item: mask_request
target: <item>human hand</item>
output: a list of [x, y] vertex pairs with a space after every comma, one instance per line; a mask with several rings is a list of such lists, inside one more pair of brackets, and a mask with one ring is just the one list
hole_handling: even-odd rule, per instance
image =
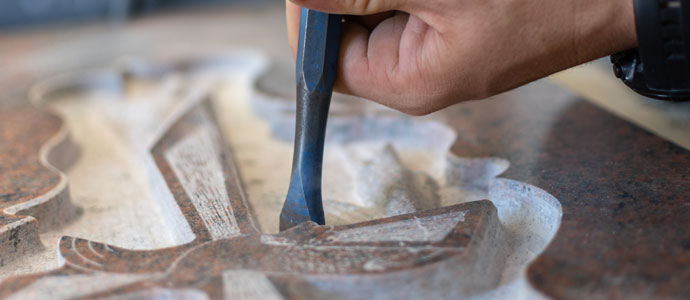
[[370, 99], [410, 115], [424, 115], [462, 101], [485, 98], [511, 89], [567, 68], [635, 46], [636, 40], [632, 0], [286, 0], [288, 35], [293, 55], [296, 50], [299, 27], [300, 6], [321, 11], [346, 15], [342, 30], [337, 81], [335, 87], [337, 91]]

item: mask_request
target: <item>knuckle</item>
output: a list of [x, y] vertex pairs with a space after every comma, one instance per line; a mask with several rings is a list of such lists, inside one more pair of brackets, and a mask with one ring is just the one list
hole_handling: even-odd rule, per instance
[[437, 110], [429, 108], [428, 106], [417, 106], [419, 107], [414, 107], [406, 110], [402, 112], [408, 115], [415, 116], [424, 116], [432, 113], [436, 111], [438, 111]]
[[439, 106], [439, 102], [432, 98], [421, 96], [403, 99], [399, 99], [391, 105], [392, 108], [401, 112], [408, 115], [415, 116], [422, 116], [427, 115], [434, 112], [438, 110]]
[[355, 12], [364, 14], [365, 13], [369, 13], [375, 11], [379, 2], [380, 1], [372, 0], [346, 0], [344, 1], [348, 8], [349, 8]]
[[431, 88], [425, 84], [415, 83], [414, 81], [404, 80], [402, 82], [398, 82], [386, 96], [383, 102], [381, 103], [405, 114], [413, 116], [421, 116], [429, 114], [438, 110], [444, 100], [438, 97], [439, 93], [433, 93]]
[[495, 95], [499, 93], [503, 90], [501, 87], [505, 81], [503, 80], [493, 80], [490, 78], [486, 78], [481, 80], [481, 84], [477, 84], [473, 92], [472, 96], [469, 100], [479, 100], [488, 98]]
[[433, 113], [451, 105], [465, 101], [483, 99], [493, 95], [492, 92], [476, 85], [448, 85], [441, 84], [431, 87], [415, 89], [404, 95], [411, 95], [404, 97], [400, 97], [398, 101], [395, 101], [391, 107], [406, 114], [414, 116], [423, 116]]

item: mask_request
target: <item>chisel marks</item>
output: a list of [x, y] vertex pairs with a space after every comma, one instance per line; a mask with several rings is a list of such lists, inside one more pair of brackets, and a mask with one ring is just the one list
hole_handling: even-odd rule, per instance
[[224, 176], [220, 159], [218, 134], [214, 129], [204, 126], [197, 129], [172, 147], [165, 156], [177, 177], [207, 228], [213, 240], [233, 237], [241, 233], [230, 204], [228, 195], [225, 190]]

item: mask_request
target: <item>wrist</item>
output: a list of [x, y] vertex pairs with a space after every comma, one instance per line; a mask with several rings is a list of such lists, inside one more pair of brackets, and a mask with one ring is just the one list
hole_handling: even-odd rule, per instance
[[613, 31], [613, 38], [616, 39], [615, 46], [613, 52], [617, 52], [636, 47], [637, 45], [637, 36], [635, 23], [634, 2], [633, 0], [617, 0], [615, 1], [618, 5], [619, 13], [618, 22], [614, 23], [612, 31]]
[[574, 0], [577, 4], [574, 5], [580, 10], [575, 14], [577, 15], [574, 28], [578, 28], [576, 34], [577, 64], [588, 62], [595, 59], [603, 57], [628, 49], [636, 47], [637, 41], [633, 0], [611, 0], [607, 1], [595, 0]]

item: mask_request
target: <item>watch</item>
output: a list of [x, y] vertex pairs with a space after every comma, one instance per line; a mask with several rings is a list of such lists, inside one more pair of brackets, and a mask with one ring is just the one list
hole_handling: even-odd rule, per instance
[[614, 73], [620, 79], [629, 87], [640, 94], [653, 98], [672, 101], [690, 101], [690, 0], [634, 0], [635, 19], [638, 42], [638, 48], [632, 49], [617, 53], [611, 56]]

